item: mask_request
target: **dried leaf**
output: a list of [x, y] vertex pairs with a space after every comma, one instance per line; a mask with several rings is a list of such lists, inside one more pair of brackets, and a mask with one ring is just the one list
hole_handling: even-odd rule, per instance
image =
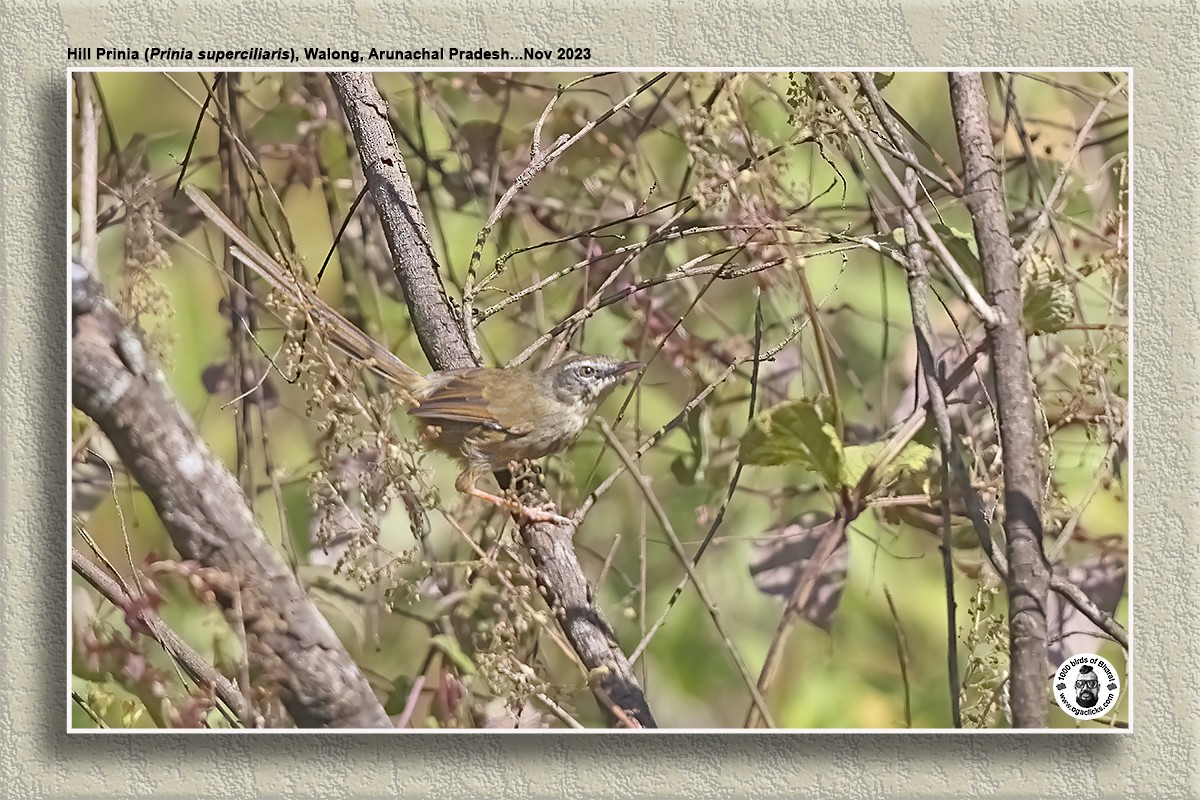
[[[813, 588], [799, 610], [802, 616], [825, 631], [829, 631], [845, 585], [848, 567], [848, 545], [843, 522], [821, 512], [808, 512], [792, 523], [772, 530], [755, 545], [749, 570], [757, 588], [764, 593], [790, 600], [811, 569], [819, 569]], [[840, 539], [823, 564], [815, 563], [814, 556], [826, 534]]]
[[[1055, 669], [1072, 656], [1081, 653], [1095, 653], [1100, 644], [1110, 639], [1077, 609], [1052, 591], [1047, 602], [1048, 656]], [[1074, 583], [1102, 610], [1113, 615], [1124, 594], [1128, 568], [1123, 553], [1100, 552], [1073, 566], [1056, 565], [1055, 571]]]

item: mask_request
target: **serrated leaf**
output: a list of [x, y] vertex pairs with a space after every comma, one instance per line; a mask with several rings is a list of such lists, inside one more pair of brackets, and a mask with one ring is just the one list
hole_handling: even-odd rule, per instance
[[1062, 330], [1074, 317], [1073, 297], [1070, 288], [1060, 280], [1053, 281], [1037, 281], [1026, 289], [1023, 305], [1023, 315], [1028, 330], [1038, 333], [1054, 333]]
[[919, 473], [926, 469], [934, 452], [933, 448], [916, 441], [913, 441], [906, 445], [899, 455], [890, 463], [887, 474], [889, 479], [908, 472]]
[[870, 465], [886, 443], [878, 442], [872, 444], [847, 447], [843, 453], [844, 460], [841, 475], [842, 483], [847, 486], [856, 486]]
[[[933, 453], [931, 448], [916, 442], [910, 442], [885, 468], [875, 479], [875, 486], [885, 485], [904, 472], [916, 472], [924, 469]], [[844, 462], [842, 476], [843, 485], [854, 486], [858, 484], [866, 470], [887, 444], [881, 441], [866, 445], [846, 447], [843, 452]]]
[[896, 74], [895, 72], [885, 73], [879, 72], [881, 73], [875, 73], [872, 80], [876, 89], [881, 91], [887, 87], [894, 79]]
[[838, 486], [843, 464], [842, 445], [832, 425], [826, 421], [828, 414], [822, 403], [807, 398], [780, 404], [757, 416], [740, 442], [740, 459], [748, 465], [769, 466], [797, 465], [818, 473], [829, 489]]

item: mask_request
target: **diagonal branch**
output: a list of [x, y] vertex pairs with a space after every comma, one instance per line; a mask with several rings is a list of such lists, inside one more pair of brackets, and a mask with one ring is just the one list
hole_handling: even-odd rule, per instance
[[448, 299], [427, 227], [387, 115], [387, 104], [374, 86], [370, 72], [330, 73], [329, 78], [356, 143], [364, 176], [378, 212], [393, 263], [393, 270], [402, 289], [418, 339], [434, 370], [478, 367], [467, 348], [461, 326]]
[[[395, 273], [405, 295], [419, 341], [435, 370], [475, 367], [462, 327], [447, 298], [417, 200], [388, 119], [386, 104], [367, 73], [330, 73], [330, 78], [358, 148], [364, 171], [393, 257]], [[628, 659], [621, 650], [574, 553], [572, 541], [575, 526], [521, 521], [519, 533], [537, 571], [539, 588], [591, 679], [593, 691], [612, 724], [623, 722], [611, 703], [643, 727], [655, 727], [655, 721]], [[539, 480], [526, 479], [518, 483], [521, 504], [532, 507], [547, 505], [549, 497]]]
[[249, 726], [255, 723], [256, 714], [236, 686], [190, 646], [154, 612], [144, 607], [138, 608], [134, 599], [114, 580], [76, 549], [71, 547], [72, 569], [115, 606], [126, 613], [135, 607], [139, 618], [154, 638], [188, 674], [199, 686], [212, 688], [215, 694], [236, 716], [243, 724]]
[[162, 373], [94, 279], [79, 265], [72, 266], [72, 402], [94, 420], [111, 441], [125, 465], [154, 505], [179, 554], [228, 575], [236, 587], [221, 591], [219, 599], [227, 609], [239, 603], [247, 634], [248, 654], [279, 687], [284, 706], [300, 727], [387, 728], [391, 723], [366, 680], [322, 615], [318, 612], [255, 521], [237, 481], [209, 449], [164, 382]]
[[887, 160], [870, 133], [851, 107], [843, 92], [824, 74], [816, 73], [813, 77], [824, 93], [839, 110], [857, 137], [874, 159], [907, 213], [912, 217], [931, 248], [963, 292], [965, 298], [981, 319], [990, 325], [996, 322], [996, 311], [990, 307], [937, 234], [921, 209], [913, 194], [909, 193]]

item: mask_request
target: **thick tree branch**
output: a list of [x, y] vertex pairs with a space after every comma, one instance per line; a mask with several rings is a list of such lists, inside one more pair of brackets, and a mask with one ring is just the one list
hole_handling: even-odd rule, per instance
[[1043, 477], [1039, 462], [1040, 438], [1037, 431], [1034, 392], [1022, 319], [1022, 301], [1018, 270], [1013, 255], [996, 159], [992, 149], [985, 92], [979, 73], [952, 73], [949, 78], [952, 112], [965, 172], [964, 200], [970, 212], [990, 301], [999, 312], [999, 321], [988, 325], [995, 385], [1005, 487], [1004, 508], [1008, 567], [1007, 582], [1010, 623], [1010, 703], [1014, 727], [1045, 727], [1047, 717], [1048, 679], [1046, 604], [1050, 572], [1043, 550], [1041, 513]]
[[239, 600], [250, 657], [278, 687], [284, 706], [300, 727], [390, 727], [391, 723], [360, 670], [283, 563], [255, 521], [236, 479], [209, 449], [164, 383], [162, 373], [95, 281], [82, 267], [72, 266], [72, 398], [74, 405], [94, 420], [114, 446], [128, 470], [152, 502], [180, 555], [229, 576], [230, 586], [218, 594], [227, 609]]
[[403, 291], [417, 337], [432, 366], [437, 370], [478, 366], [467, 348], [462, 328], [447, 297], [430, 236], [388, 118], [387, 104], [376, 89], [369, 72], [330, 73], [329, 78], [356, 143], [364, 176], [375, 204], [392, 258], [395, 275]]
[[[395, 274], [401, 285], [419, 341], [433, 367], [440, 370], [476, 366], [443, 285], [418, 203], [388, 118], [386, 104], [367, 73], [330, 73], [330, 78], [358, 148], [365, 175], [393, 256]], [[609, 701], [643, 727], [655, 727], [654, 719], [628, 659], [620, 647], [576, 558], [571, 541], [575, 527], [523, 521], [519, 531], [536, 569], [539, 587], [582, 664], [589, 670], [593, 691], [612, 724], [621, 724], [623, 715], [615, 712]], [[522, 504], [535, 507], [547, 504], [549, 496], [538, 480], [522, 480], [517, 488]]]

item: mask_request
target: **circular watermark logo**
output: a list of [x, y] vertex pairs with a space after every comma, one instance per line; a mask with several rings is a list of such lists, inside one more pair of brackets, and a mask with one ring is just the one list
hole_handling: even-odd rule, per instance
[[1115, 707], [1120, 691], [1120, 682], [1116, 671], [1110, 662], [1095, 654], [1086, 653], [1076, 655], [1065, 661], [1056, 672], [1053, 679], [1054, 698], [1064, 712], [1076, 719], [1093, 719], [1104, 715]]

